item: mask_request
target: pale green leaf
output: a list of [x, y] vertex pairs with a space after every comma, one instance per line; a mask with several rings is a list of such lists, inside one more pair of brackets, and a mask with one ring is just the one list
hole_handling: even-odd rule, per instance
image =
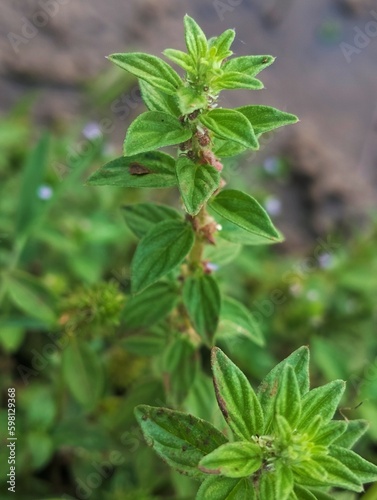
[[259, 80], [246, 74], [235, 72], [224, 72], [222, 75], [212, 80], [211, 85], [215, 91], [237, 89], [243, 89], [256, 90], [263, 89], [264, 87], [263, 83]]
[[242, 73], [250, 77], [254, 77], [255, 76], [264, 69], [271, 65], [275, 61], [274, 57], [267, 55], [250, 55], [246, 56], [242, 56], [230, 59], [223, 65], [222, 70], [225, 72], [235, 72]]
[[163, 53], [166, 57], [189, 73], [195, 73], [195, 64], [190, 55], [182, 51], [174, 49], [169, 48], [165, 50], [164, 49]]
[[199, 462], [199, 469], [208, 474], [216, 474], [233, 478], [240, 478], [249, 476], [259, 469], [262, 464], [262, 452], [260, 446], [251, 442], [243, 441], [236, 441], [238, 442], [224, 444], [207, 455]]
[[336, 459], [349, 469], [360, 481], [362, 483], [368, 483], [377, 481], [377, 466], [366, 460], [351, 450], [338, 446], [332, 445], [330, 448], [330, 453], [332, 457]]
[[188, 51], [191, 55], [195, 61], [198, 61], [206, 56], [208, 48], [206, 36], [195, 20], [186, 14], [184, 17], [185, 37], [186, 44]]

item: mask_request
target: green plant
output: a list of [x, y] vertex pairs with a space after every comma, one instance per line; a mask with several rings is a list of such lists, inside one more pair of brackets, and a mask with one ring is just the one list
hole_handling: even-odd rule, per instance
[[[222, 293], [213, 272], [219, 264], [229, 263], [238, 255], [240, 245], [257, 245], [281, 242], [283, 238], [262, 206], [246, 193], [225, 187], [222, 177], [223, 159], [238, 155], [249, 149], [259, 149], [259, 136], [281, 126], [297, 122], [296, 116], [266, 106], [250, 105], [228, 110], [217, 106], [221, 90], [264, 88], [256, 75], [275, 61], [271, 56], [245, 56], [230, 58], [235, 32], [231, 29], [208, 41], [200, 28], [192, 18], [184, 16], [187, 53], [172, 49], [165, 50], [164, 55], [186, 72], [183, 78], [160, 58], [144, 53], [113, 54], [109, 59], [138, 78], [143, 99], [148, 109], [131, 124], [125, 138], [123, 156], [108, 163], [92, 174], [87, 183], [93, 185], [111, 185], [126, 188], [163, 188], [178, 187], [184, 213], [170, 206], [152, 203], [142, 203], [123, 206], [123, 212], [127, 226], [139, 240], [131, 264], [131, 288], [123, 314], [125, 326], [131, 333], [123, 343], [130, 353], [156, 355], [157, 370], [163, 377], [168, 402], [181, 410], [195, 408], [200, 415], [212, 416], [210, 409], [201, 408], [197, 391], [202, 390], [208, 396], [208, 378], [204, 370], [208, 348], [212, 348], [212, 364], [217, 401], [233, 436], [223, 433], [208, 422], [181, 411], [142, 405], [136, 408], [136, 415], [147, 441], [167, 463], [179, 471], [202, 481], [197, 498], [249, 498], [272, 499], [331, 498], [325, 491], [332, 486], [361, 492], [363, 483], [376, 479], [377, 468], [348, 449], [367, 429], [364, 421], [331, 421], [344, 390], [344, 382], [336, 381], [309, 392], [308, 371], [309, 351], [302, 347], [271, 371], [255, 394], [243, 373], [215, 345], [231, 338], [263, 345], [263, 338], [257, 322], [241, 302]], [[176, 157], [158, 149], [177, 145]]]
[[[248, 194], [232, 189], [223, 189], [225, 183], [221, 177], [222, 158], [233, 156], [250, 149], [258, 149], [260, 135], [278, 127], [298, 121], [295, 116], [267, 106], [245, 106], [234, 109], [218, 108], [219, 93], [225, 89], [260, 89], [264, 86], [255, 76], [275, 60], [270, 56], [244, 56], [233, 58], [230, 48], [235, 36], [234, 30], [227, 30], [223, 34], [208, 41], [200, 28], [191, 17], [184, 18], [187, 53], [171, 49], [163, 51], [166, 57], [186, 71], [183, 79], [163, 59], [143, 53], [112, 54], [109, 59], [138, 78], [143, 98], [148, 110], [140, 115], [130, 126], [124, 142], [124, 156], [110, 162], [91, 175], [87, 183], [93, 185], [111, 185], [129, 188], [163, 188], [178, 186], [185, 214], [167, 205], [147, 203], [123, 206], [125, 221], [139, 241], [131, 263], [131, 292], [124, 315], [126, 325], [132, 329], [145, 329], [168, 318], [167, 335], [173, 344], [179, 331], [178, 342], [189, 343], [197, 351], [202, 344], [211, 348], [224, 333], [224, 325], [236, 335], [242, 335], [259, 344], [263, 343], [260, 329], [241, 302], [222, 294], [212, 271], [223, 262], [229, 262], [236, 257], [240, 244], [255, 245], [281, 242], [282, 237], [261, 205]], [[178, 147], [177, 158], [156, 149], [174, 145]], [[183, 357], [192, 356], [190, 349], [183, 348]]]
[[255, 393], [244, 374], [220, 349], [215, 347], [212, 351], [212, 366], [214, 387], [218, 404], [228, 427], [226, 432], [222, 433], [210, 423], [188, 414], [168, 409], [141, 405], [134, 410], [148, 444], [171, 466], [180, 472], [202, 481], [196, 498], [200, 500], [251, 499], [272, 500], [299, 499], [328, 500], [335, 498], [328, 492], [330, 486], [358, 492], [363, 490], [362, 483], [377, 480], [377, 467], [364, 459], [350, 449], [368, 428], [365, 420], [332, 420], [345, 388], [345, 382], [337, 380], [309, 391], [309, 350], [305, 347], [300, 348], [279, 364], [266, 376]]

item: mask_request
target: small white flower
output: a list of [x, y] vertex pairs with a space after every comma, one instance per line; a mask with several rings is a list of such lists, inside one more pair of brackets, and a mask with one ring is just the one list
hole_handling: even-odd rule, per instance
[[40, 186], [39, 187], [37, 193], [38, 198], [42, 200], [47, 200], [51, 198], [53, 194], [53, 191], [51, 187], [47, 185], [42, 185]]
[[281, 213], [282, 208], [282, 204], [280, 200], [278, 198], [271, 196], [266, 199], [264, 204], [267, 211], [270, 215], [275, 216], [280, 215]]
[[102, 132], [98, 123], [94, 122], [89, 122], [84, 128], [82, 132], [85, 138], [89, 140], [93, 140], [101, 137], [102, 136]]

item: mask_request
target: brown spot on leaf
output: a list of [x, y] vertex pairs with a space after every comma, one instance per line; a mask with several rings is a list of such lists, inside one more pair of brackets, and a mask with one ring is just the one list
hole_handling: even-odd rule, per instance
[[217, 383], [215, 379], [213, 380], [215, 392], [219, 407], [224, 417], [228, 422], [229, 419], [229, 413], [228, 413], [225, 401], [222, 397]]
[[136, 162], [132, 162], [129, 167], [129, 171], [131, 175], [144, 175], [150, 173], [150, 171], [148, 168], [141, 164]]

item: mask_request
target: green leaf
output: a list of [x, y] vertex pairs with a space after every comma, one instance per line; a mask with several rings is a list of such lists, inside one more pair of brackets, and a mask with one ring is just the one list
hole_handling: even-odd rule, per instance
[[[231, 336], [238, 335], [245, 336], [249, 338], [258, 345], [263, 346], [264, 344], [264, 340], [259, 326], [247, 308], [239, 302], [231, 298], [228, 297], [223, 300], [220, 318], [219, 332], [221, 336]], [[225, 335], [221, 335], [222, 331]]]
[[27, 332], [26, 329], [10, 324], [9, 325], [5, 324], [6, 325], [0, 325], [0, 344], [2, 349], [7, 353], [13, 353], [17, 351], [22, 344], [24, 340], [25, 336]]
[[345, 449], [345, 448], [333, 445], [329, 447], [331, 456], [336, 459], [350, 470], [358, 479], [362, 483], [368, 483], [372, 482], [377, 481], [377, 466], [366, 460], [351, 450]]
[[295, 428], [297, 423], [299, 420], [301, 412], [301, 405], [300, 390], [294, 369], [291, 365], [286, 364], [283, 369], [278, 381], [277, 390], [277, 395], [275, 401], [275, 411], [277, 415], [282, 415], [292, 428]]
[[250, 440], [253, 435], [261, 434], [263, 427], [263, 414], [262, 409], [256, 396], [246, 377], [243, 373], [218, 347], [212, 349], [211, 361], [216, 395], [219, 407], [226, 421], [234, 434], [239, 438], [246, 440]]
[[248, 56], [242, 56], [230, 59], [223, 65], [222, 69], [225, 73], [228, 72], [235, 72], [244, 74], [249, 77], [253, 77], [255, 76], [264, 69], [271, 65], [275, 61], [274, 57], [267, 55], [257, 56], [259, 55], [250, 55]]
[[240, 478], [249, 476], [259, 469], [262, 464], [262, 452], [260, 446], [251, 442], [241, 441], [224, 444], [207, 455], [199, 462], [199, 469], [208, 474], [216, 474], [233, 478]]
[[155, 56], [149, 54], [136, 52], [134, 53], [119, 53], [110, 55], [108, 58], [117, 65], [139, 78], [145, 81], [156, 88], [168, 94], [174, 95], [178, 87], [182, 85], [182, 82], [178, 74], [163, 60]]
[[365, 433], [368, 430], [369, 424], [366, 420], [359, 419], [357, 420], [352, 420], [347, 422], [347, 429], [344, 434], [337, 438], [334, 444], [345, 448], [352, 448], [356, 443]]
[[213, 151], [216, 157], [223, 158], [235, 156], [240, 154], [246, 151], [247, 149], [246, 147], [238, 143], [229, 140], [221, 139], [213, 137], [214, 147]]
[[191, 321], [195, 329], [207, 344], [212, 345], [213, 337], [217, 328], [220, 313], [221, 301], [220, 292], [216, 281], [213, 277], [207, 274], [197, 276], [191, 276], [186, 279], [183, 288], [183, 301]]
[[265, 426], [264, 433], [268, 433], [273, 418], [276, 393], [280, 379], [284, 368], [287, 364], [291, 365], [295, 371], [301, 395], [303, 395], [307, 393], [309, 389], [309, 350], [307, 347], [303, 346], [291, 354], [291, 355], [274, 367], [264, 379], [260, 385], [257, 392], [259, 400], [263, 409], [265, 417]]
[[175, 186], [177, 183], [175, 173], [175, 160], [170, 155], [157, 151], [151, 151], [130, 156], [123, 156], [109, 162], [92, 174], [86, 182], [90, 185], [112, 185], [120, 187], [133, 188], [163, 188]]
[[294, 489], [294, 493], [296, 494], [297, 499], [302, 500], [317, 500], [317, 498], [311, 491], [306, 488], [296, 485]]
[[337, 421], [335, 420], [321, 426], [315, 436], [314, 441], [316, 445], [323, 445], [328, 446], [335, 441], [346, 432], [347, 428], [347, 422], [343, 421]]
[[179, 108], [182, 115], [187, 115], [197, 110], [205, 109], [208, 105], [207, 99], [203, 93], [197, 90], [190, 87], [183, 87], [178, 90], [177, 95], [178, 100], [179, 104]]
[[158, 408], [142, 405], [135, 408], [135, 415], [142, 429], [143, 433], [148, 445], [152, 447], [158, 455], [176, 470], [189, 476], [202, 478], [203, 474], [198, 468], [198, 464], [203, 457], [227, 441], [224, 435], [209, 423], [205, 421], [188, 414], [163, 408]]
[[256, 496], [255, 491], [249, 479], [235, 479], [224, 477], [213, 476], [207, 478], [202, 484], [197, 493], [196, 500], [256, 500]]
[[22, 311], [33, 318], [39, 319], [44, 323], [52, 325], [56, 320], [56, 316], [53, 307], [53, 303], [52, 299], [47, 292], [36, 279], [26, 274], [20, 272], [11, 276], [7, 276], [5, 285], [10, 298], [13, 304]]
[[44, 175], [44, 171], [47, 163], [49, 147], [49, 138], [47, 134], [44, 134], [30, 154], [24, 167], [21, 188], [18, 199], [19, 199], [18, 211], [16, 223], [16, 232], [20, 234], [25, 232], [31, 225], [38, 214], [40, 207], [40, 201], [38, 198], [38, 189], [42, 183]]
[[297, 428], [304, 430], [310, 423], [315, 416], [319, 415], [323, 418], [325, 423], [332, 418], [339, 404], [345, 389], [345, 382], [341, 380], [336, 380], [325, 385], [314, 389], [304, 395], [302, 402], [302, 409], [300, 421]]
[[87, 409], [93, 409], [99, 400], [103, 390], [104, 382], [102, 367], [97, 354], [92, 351], [86, 343], [81, 342], [76, 339], [72, 338], [69, 344], [64, 350], [62, 356], [62, 367], [64, 379], [71, 393], [78, 403], [79, 403]]
[[143, 101], [147, 107], [151, 111], [156, 111], [165, 112], [177, 117], [181, 116], [177, 100], [175, 95], [171, 95], [163, 93], [159, 91], [154, 87], [143, 80], [139, 80], [139, 85]]
[[247, 245], [254, 246], [274, 244], [279, 243], [284, 240], [284, 237], [278, 232], [280, 239], [278, 240], [267, 239], [256, 234], [250, 232], [243, 229], [239, 226], [222, 217], [216, 212], [212, 210], [210, 205], [208, 205], [209, 211], [212, 212], [220, 228], [219, 232], [217, 234], [220, 239], [234, 243], [242, 245]]
[[318, 467], [318, 465], [326, 471], [326, 474], [323, 478], [323, 483], [329, 485], [347, 489], [353, 491], [359, 492], [363, 490], [361, 480], [345, 465], [338, 460], [329, 455], [316, 455], [312, 457], [311, 462], [314, 463], [314, 467]]
[[158, 328], [153, 328], [146, 333], [127, 336], [121, 343], [122, 347], [129, 352], [135, 354], [142, 356], [155, 356], [160, 354], [164, 351], [166, 343], [166, 338], [165, 331], [162, 331]]
[[194, 383], [198, 372], [199, 364], [199, 360], [197, 351], [188, 338], [181, 335], [172, 342], [165, 351], [163, 362], [164, 381], [167, 389], [167, 394], [169, 398], [168, 402], [175, 406], [181, 405]]
[[[307, 490], [302, 488], [302, 490], [306, 492], [310, 491], [311, 494], [315, 496], [311, 497], [307, 497], [303, 496], [303, 500], [312, 500], [313, 497], [316, 500], [334, 500], [334, 499], [333, 495], [327, 494], [325, 491], [321, 490], [313, 489]], [[302, 500], [300, 496], [298, 496], [298, 500]]]
[[214, 54], [214, 56], [217, 61], [221, 61], [226, 58], [232, 55], [233, 53], [230, 48], [234, 40], [236, 34], [234, 29], [229, 29], [224, 31], [220, 36], [212, 38], [209, 42], [210, 51], [211, 55]]
[[230, 140], [240, 144], [245, 147], [251, 149], [258, 149], [259, 145], [252, 126], [251, 125], [249, 120], [241, 113], [235, 110], [218, 108], [202, 114], [200, 120], [204, 126], [213, 131], [215, 135], [221, 139]]
[[226, 89], [230, 90], [235, 89], [244, 89], [257, 90], [265, 88], [261, 81], [246, 74], [235, 72], [225, 72], [222, 75], [212, 80], [211, 85], [215, 91], [225, 90]]
[[195, 64], [190, 55], [182, 51], [174, 49], [169, 48], [165, 50], [164, 49], [163, 53], [166, 57], [189, 73], [195, 73]]
[[221, 267], [228, 264], [234, 260], [238, 257], [242, 248], [241, 245], [232, 243], [227, 241], [220, 238], [215, 238], [215, 245], [206, 245], [204, 252], [204, 260]]
[[143, 237], [139, 244], [133, 257], [131, 269], [132, 281], [132, 289], [133, 293], [137, 293], [149, 286], [165, 275], [181, 263], [189, 253], [194, 243], [194, 233], [191, 226], [187, 223], [178, 221], [171, 220], [158, 223]]
[[139, 153], [147, 152], [161, 147], [178, 144], [186, 141], [192, 137], [192, 131], [184, 127], [178, 119], [167, 113], [154, 111], [148, 111], [140, 115], [133, 121], [128, 130], [124, 143], [124, 154], [127, 156], [135, 155]]
[[191, 215], [197, 215], [204, 204], [219, 186], [220, 180], [220, 174], [215, 168], [210, 165], [203, 165], [193, 162], [187, 158], [181, 157], [176, 161], [176, 174], [181, 195], [187, 211]]
[[175, 305], [178, 297], [176, 288], [170, 283], [160, 282], [151, 286], [141, 294], [134, 296], [128, 298], [122, 313], [123, 318], [127, 329], [133, 329], [151, 326], [168, 315]]
[[274, 226], [266, 211], [259, 204], [254, 198], [240, 191], [227, 189], [221, 192], [210, 201], [210, 207], [223, 218], [234, 224], [244, 230], [258, 237], [259, 239], [272, 240], [276, 242], [281, 241], [281, 236]]
[[277, 500], [287, 500], [289, 499], [293, 489], [293, 476], [292, 472], [288, 467], [282, 466], [278, 466], [277, 462], [277, 470], [273, 472], [265, 472], [261, 475], [259, 489], [260, 499]]
[[269, 106], [253, 105], [249, 106], [244, 106], [235, 109], [244, 115], [248, 119], [252, 126], [256, 135], [258, 136], [263, 133], [273, 130], [280, 127], [298, 122], [298, 118], [294, 115], [281, 111]]
[[194, 19], [187, 15], [184, 16], [185, 38], [186, 44], [188, 51], [191, 55], [195, 61], [198, 61], [206, 56], [208, 48], [206, 36]]
[[150, 203], [142, 203], [138, 204], [128, 205], [122, 207], [125, 221], [130, 230], [139, 238], [141, 238], [158, 223], [168, 220], [173, 220], [182, 221], [181, 214], [169, 206]]

